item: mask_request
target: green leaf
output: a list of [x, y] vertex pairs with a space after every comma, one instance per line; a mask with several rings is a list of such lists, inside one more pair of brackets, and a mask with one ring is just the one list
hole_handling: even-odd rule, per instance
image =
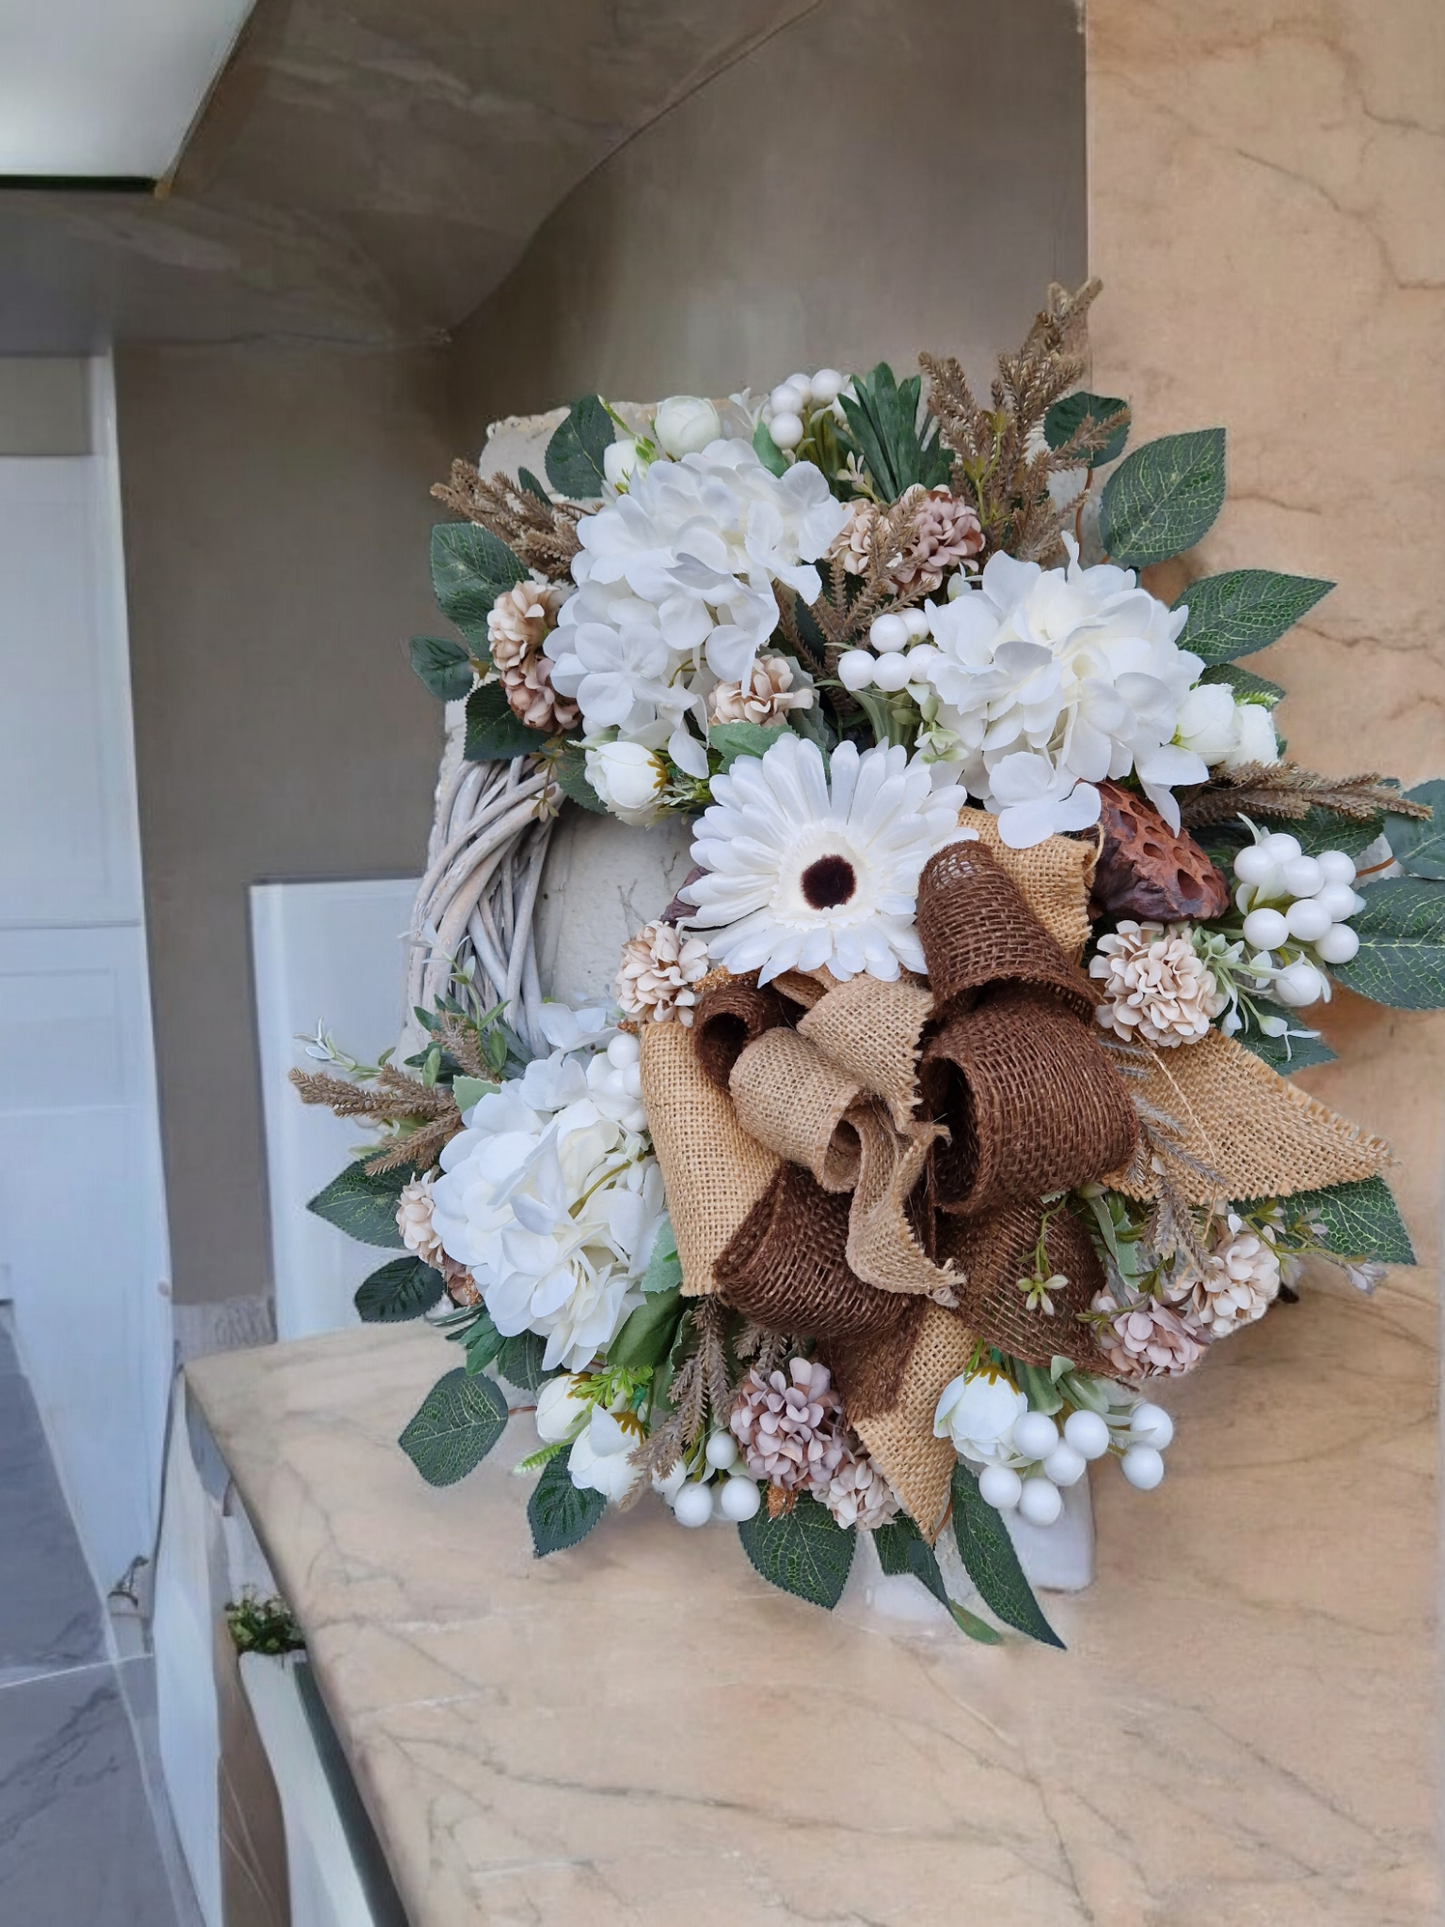
[[1388, 1185], [1377, 1177], [1294, 1195], [1287, 1200], [1291, 1210], [1324, 1224], [1323, 1242], [1328, 1250], [1349, 1258], [1412, 1266], [1416, 1261], [1411, 1241]]
[[451, 1485], [472, 1471], [496, 1444], [505, 1429], [508, 1417], [507, 1401], [498, 1384], [484, 1376], [470, 1376], [458, 1366], [436, 1383], [398, 1441], [426, 1482], [435, 1486]]
[[544, 506], [550, 509], [553, 505], [544, 484], [527, 467], [521, 466], [518, 471], [519, 482], [523, 491], [531, 494]]
[[474, 678], [472, 658], [463, 646], [452, 639], [418, 636], [410, 639], [408, 647], [411, 667], [432, 696], [444, 702], [462, 699], [470, 692]]
[[1287, 1076], [1304, 1069], [1336, 1060], [1337, 1055], [1318, 1037], [1268, 1037], [1251, 1028], [1236, 1035], [1235, 1041], [1268, 1064], [1280, 1075]]
[[472, 652], [480, 661], [491, 662], [487, 634], [487, 617], [498, 595], [526, 577], [526, 568], [506, 545], [491, 532], [471, 523], [435, 524], [431, 538], [431, 568], [434, 593], [439, 607], [473, 646]]
[[747, 721], [741, 721], [723, 724], [713, 724], [709, 729], [708, 746], [722, 757], [722, 771], [728, 770], [737, 758], [744, 755], [759, 757], [780, 740], [784, 725], [766, 727]]
[[593, 393], [574, 402], [566, 418], [553, 435], [545, 452], [545, 466], [548, 479], [559, 493], [575, 501], [593, 500], [602, 494], [605, 477], [604, 464], [605, 451], [615, 439], [615, 425], [602, 399]]
[[[1083, 391], [1065, 397], [1051, 406], [1044, 416], [1043, 431], [1047, 444], [1053, 451], [1063, 447], [1080, 429], [1086, 417], [1091, 417], [1096, 425], [1100, 425], [1121, 410], [1127, 410], [1129, 404], [1120, 398], [1100, 397]], [[1102, 450], [1081, 457], [1081, 465], [1093, 468], [1115, 462], [1122, 454], [1130, 431], [1127, 419], [1110, 437]]]
[[667, 1357], [675, 1340], [682, 1311], [680, 1285], [670, 1290], [646, 1297], [642, 1305], [632, 1312], [607, 1350], [607, 1366], [635, 1369], [657, 1366]]
[[679, 1256], [669, 1237], [659, 1235], [656, 1241], [640, 1288], [646, 1296], [669, 1292], [682, 1282], [682, 1268]]
[[573, 1485], [568, 1470], [567, 1455], [559, 1454], [548, 1461], [528, 1502], [527, 1513], [536, 1557], [543, 1557], [578, 1544], [597, 1525], [606, 1509], [606, 1501], [602, 1493], [592, 1490], [580, 1490]]
[[362, 1321], [384, 1323], [408, 1321], [420, 1316], [441, 1300], [444, 1288], [442, 1274], [415, 1257], [408, 1257], [391, 1261], [367, 1277], [354, 1295], [354, 1305]]
[[1265, 648], [1282, 636], [1336, 585], [1326, 580], [1297, 577], [1259, 569], [1234, 570], [1195, 581], [1175, 600], [1173, 609], [1188, 606], [1188, 619], [1177, 645], [1198, 654], [1209, 664], [1220, 664]]
[[307, 1203], [309, 1210], [362, 1243], [402, 1250], [405, 1245], [395, 1222], [402, 1187], [416, 1174], [411, 1166], [402, 1166], [370, 1177], [365, 1170], [366, 1158], [353, 1162]]
[[916, 482], [929, 488], [949, 481], [952, 460], [939, 444], [937, 422], [930, 416], [921, 439], [917, 424], [921, 384], [916, 374], [899, 384], [887, 362], [880, 362], [867, 376], [855, 375], [852, 384], [857, 400], [844, 395], [839, 398], [851, 430], [878, 489], [891, 502]]
[[1200, 682], [1208, 685], [1221, 684], [1229, 686], [1233, 691], [1237, 700], [1256, 700], [1272, 710], [1288, 693], [1279, 685], [1229, 662], [1212, 665], [1204, 670]]
[[1111, 475], [1103, 491], [1100, 514], [1100, 534], [1111, 562], [1123, 567], [1142, 567], [1167, 559], [1194, 546], [1211, 528], [1223, 503], [1225, 483], [1225, 431], [1221, 428], [1168, 436], [1146, 444], [1127, 457]]
[[1361, 891], [1366, 907], [1348, 919], [1360, 940], [1360, 950], [1349, 964], [1330, 966], [1332, 976], [1352, 990], [1380, 1004], [1403, 1009], [1435, 1009], [1445, 1006], [1445, 883], [1413, 877], [1370, 883]]
[[759, 420], [753, 433], [752, 445], [764, 466], [775, 476], [780, 477], [785, 474], [789, 465], [783, 451], [774, 443], [767, 424]]
[[1062, 1649], [1063, 1644], [1046, 1620], [1032, 1592], [999, 1512], [982, 1499], [975, 1476], [961, 1460], [955, 1467], [952, 1484], [954, 1533], [962, 1562], [986, 1604], [999, 1619], [1040, 1642]]
[[913, 1576], [947, 1609], [961, 1630], [981, 1643], [1000, 1644], [1001, 1636], [996, 1629], [952, 1600], [948, 1593], [934, 1552], [923, 1538], [914, 1521], [905, 1514], [899, 1514], [895, 1519], [873, 1530], [873, 1538], [883, 1571], [890, 1576]]
[[516, 756], [540, 751], [549, 740], [545, 733], [528, 727], [512, 712], [501, 683], [480, 684], [467, 699], [464, 754], [467, 761], [509, 760]]
[[1421, 821], [1387, 812], [1385, 828], [1393, 855], [1409, 875], [1437, 880], [1445, 879], [1445, 779], [1432, 779], [1405, 793], [1408, 799], [1431, 807], [1434, 812], [1433, 820]]
[[505, 1338], [498, 1350], [496, 1361], [498, 1371], [511, 1384], [529, 1392], [536, 1392], [544, 1379], [543, 1359], [545, 1351], [544, 1341], [536, 1332], [525, 1331], [519, 1334]]
[[469, 1375], [475, 1375], [494, 1362], [506, 1341], [496, 1327], [490, 1315], [483, 1309], [474, 1324], [467, 1329], [462, 1339], [466, 1355], [466, 1370]]
[[460, 1111], [465, 1112], [473, 1107], [484, 1096], [493, 1094], [500, 1088], [496, 1082], [464, 1074], [457, 1074], [452, 1078], [451, 1088]]
[[855, 1547], [855, 1532], [841, 1528], [818, 1501], [804, 1494], [792, 1509], [771, 1520], [764, 1507], [754, 1518], [738, 1525], [739, 1538], [751, 1563], [768, 1583], [829, 1611], [836, 1605], [846, 1585]]
[[576, 743], [568, 743], [553, 765], [554, 774], [559, 787], [570, 800], [593, 813], [607, 814], [606, 807], [591, 785], [586, 773], [585, 754]]

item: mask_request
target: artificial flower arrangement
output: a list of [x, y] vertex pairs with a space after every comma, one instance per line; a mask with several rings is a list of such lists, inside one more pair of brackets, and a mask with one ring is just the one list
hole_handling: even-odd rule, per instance
[[[730, 1519], [763, 1577], [825, 1608], [837, 1603], [862, 1531], [889, 1573], [915, 1575], [977, 1639], [998, 1629], [948, 1596], [934, 1547], [947, 1523], [982, 1604], [1009, 1627], [1058, 1644], [1018, 1563], [1008, 1517], [1049, 1526], [1092, 1460], [1114, 1459], [1132, 1487], [1157, 1487], [1174, 1427], [1152, 1393], [1296, 1293], [1306, 1256], [1334, 1260], [1363, 1291], [1413, 1253], [1383, 1176], [1389, 1149], [1288, 1081], [1332, 1054], [1302, 1015], [1340, 984], [1397, 1008], [1445, 1003], [1445, 851], [1431, 818], [1445, 784], [1317, 776], [1287, 759], [1272, 713], [1285, 691], [1240, 664], [1301, 618], [1332, 585], [1255, 569], [1203, 578], [1167, 607], [1138, 573], [1193, 547], [1224, 501], [1224, 431], [1172, 435], [1126, 454], [1127, 404], [1079, 391], [1088, 287], [1057, 289], [981, 405], [953, 359], [921, 358], [926, 380], [820, 371], [723, 404], [682, 396], [625, 417], [594, 395], [574, 404], [546, 446], [546, 481], [457, 466], [437, 494], [463, 518], [434, 532], [434, 584], [461, 640], [417, 639], [412, 661], [436, 696], [465, 704], [465, 756], [451, 777], [429, 867], [420, 1051], [364, 1067], [318, 1036], [300, 1095], [368, 1121], [374, 1137], [312, 1208], [363, 1240], [399, 1250], [356, 1294], [363, 1319], [428, 1318], [460, 1354], [400, 1439], [431, 1483], [461, 1478], [498, 1442], [518, 1386], [536, 1405], [530, 1526], [538, 1555], [577, 1544], [606, 1512], [656, 1493], [685, 1527]], [[696, 818], [689, 881], [624, 948], [611, 1009], [542, 1002], [526, 930], [550, 823], [565, 800], [643, 826], [674, 812]]]

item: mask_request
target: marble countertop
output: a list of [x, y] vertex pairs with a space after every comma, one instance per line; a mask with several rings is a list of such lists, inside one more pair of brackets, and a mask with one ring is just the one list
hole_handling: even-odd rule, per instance
[[829, 1616], [764, 1586], [726, 1526], [686, 1535], [655, 1505], [605, 1522], [581, 1548], [535, 1562], [513, 1464], [528, 1447], [522, 1419], [475, 1476], [448, 1490], [426, 1488], [393, 1442], [426, 1389], [453, 1361], [441, 1338], [421, 1328], [369, 1328], [193, 1363], [188, 1378], [307, 1639], [318, 1678], [414, 1926], [661, 1927], [806, 1921], [822, 1927], [905, 1927], [977, 1917], [1007, 1927], [1322, 1927], [1411, 1927], [1436, 1918], [1433, 1850], [1434, 1305], [1412, 1276], [1368, 1304], [1329, 1284], [1233, 1340], [1170, 1400], [1180, 1427], [1164, 1487], [1141, 1496], [1110, 1473], [1096, 1480], [1100, 1578], [1087, 1594], [1045, 1600], [1068, 1654], [1012, 1643], [986, 1650], [948, 1629], [901, 1632], [855, 1608]]

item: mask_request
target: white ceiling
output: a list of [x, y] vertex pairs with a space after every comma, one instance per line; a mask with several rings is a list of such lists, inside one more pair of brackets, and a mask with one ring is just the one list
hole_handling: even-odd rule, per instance
[[251, 8], [252, 0], [0, 0], [0, 175], [162, 177], [169, 171]]

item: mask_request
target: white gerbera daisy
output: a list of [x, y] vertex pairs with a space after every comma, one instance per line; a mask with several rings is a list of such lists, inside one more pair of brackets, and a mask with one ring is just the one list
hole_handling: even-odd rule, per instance
[[841, 981], [863, 972], [892, 981], [902, 965], [922, 973], [926, 965], [914, 925], [918, 878], [929, 856], [958, 831], [959, 790], [933, 792], [928, 767], [899, 747], [875, 747], [861, 754], [848, 742], [831, 753], [831, 779], [818, 746], [785, 729], [762, 757], [739, 756], [728, 774], [713, 778], [713, 805], [704, 813], [691, 855], [708, 873], [680, 893], [698, 908], [688, 925], [709, 929], [709, 953], [736, 974], [758, 969], [763, 983], [790, 969], [829, 968]]

